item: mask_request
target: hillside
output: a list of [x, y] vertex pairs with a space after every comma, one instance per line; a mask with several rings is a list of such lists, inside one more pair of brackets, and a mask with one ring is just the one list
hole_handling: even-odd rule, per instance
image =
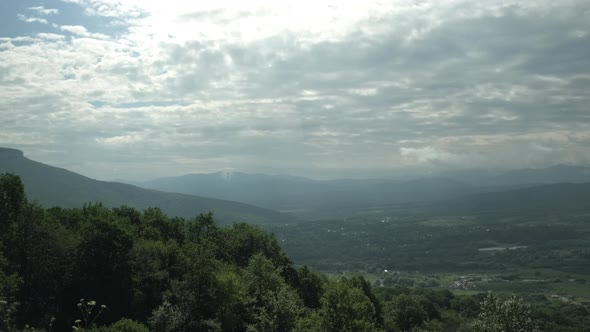
[[169, 193], [141, 188], [131, 185], [115, 182], [98, 181], [64, 169], [51, 166], [28, 159], [19, 150], [0, 148], [0, 173], [13, 173], [20, 176], [25, 186], [27, 195], [29, 199], [38, 201], [43, 206], [79, 207], [88, 202], [100, 202], [109, 207], [119, 206], [124, 204], [140, 209], [157, 206], [170, 215], [185, 217], [191, 217], [204, 212], [213, 211], [218, 219], [224, 222], [244, 221], [264, 224], [291, 220], [286, 216], [277, 212], [241, 203], [224, 200], [193, 196], [184, 194]]

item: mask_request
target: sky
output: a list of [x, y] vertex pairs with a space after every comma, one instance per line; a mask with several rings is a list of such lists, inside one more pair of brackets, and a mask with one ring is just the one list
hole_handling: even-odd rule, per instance
[[465, 0], [336, 1], [318, 0], [276, 1], [225, 0], [207, 1], [85, 0], [0, 0], [0, 146], [22, 149], [29, 158], [97, 178], [137, 180], [190, 173], [225, 171], [283, 173], [316, 177], [365, 177], [415, 171], [434, 172], [447, 169], [544, 167], [557, 164], [590, 165], [590, 2], [586, 0], [518, 0], [479, 1]]

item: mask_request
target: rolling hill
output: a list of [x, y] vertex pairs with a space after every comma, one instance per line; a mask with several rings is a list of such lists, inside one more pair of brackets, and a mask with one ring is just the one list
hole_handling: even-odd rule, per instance
[[169, 215], [178, 216], [189, 218], [201, 213], [212, 211], [220, 221], [228, 223], [233, 222], [248, 222], [264, 224], [284, 222], [291, 220], [289, 216], [270, 210], [232, 201], [208, 198], [146, 189], [123, 183], [98, 181], [64, 169], [51, 166], [28, 159], [24, 156], [22, 151], [4, 148], [0, 148], [0, 173], [12, 173], [20, 176], [24, 184], [27, 195], [30, 200], [35, 200], [45, 207], [57, 206], [66, 207], [81, 207], [84, 203], [95, 202], [100, 202], [106, 206], [113, 207], [123, 205], [127, 205], [140, 209], [151, 207], [159, 207]]

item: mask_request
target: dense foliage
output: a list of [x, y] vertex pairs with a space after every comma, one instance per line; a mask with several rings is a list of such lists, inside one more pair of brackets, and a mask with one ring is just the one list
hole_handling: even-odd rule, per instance
[[49, 331], [91, 330], [105, 332], [118, 331], [141, 332], [149, 330], [159, 332], [196, 331], [349, 331], [468, 331], [483, 326], [493, 326], [504, 317], [497, 309], [510, 305], [526, 315], [527, 328], [576, 317], [569, 330], [567, 322], [561, 324], [562, 331], [573, 331], [581, 324], [589, 325], [586, 312], [531, 311], [522, 301], [489, 296], [483, 303], [496, 303], [482, 311], [479, 304], [484, 297], [457, 296], [448, 291], [400, 288], [374, 288], [364, 277], [330, 278], [313, 272], [305, 266], [296, 267], [286, 255], [275, 237], [255, 226], [241, 223], [220, 227], [211, 214], [203, 214], [189, 220], [169, 217], [156, 207], [141, 212], [129, 207], [107, 208], [99, 204], [87, 204], [81, 208], [67, 209], [57, 207], [46, 209], [27, 201], [19, 177], [7, 174], [0, 177], [0, 331], [34, 331], [30, 326]]

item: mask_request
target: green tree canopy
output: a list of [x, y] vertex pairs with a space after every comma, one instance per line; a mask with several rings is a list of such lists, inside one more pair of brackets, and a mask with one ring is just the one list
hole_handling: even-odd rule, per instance
[[531, 307], [523, 301], [523, 299], [514, 295], [508, 298], [503, 298], [491, 292], [481, 301], [481, 311], [473, 326], [474, 330], [478, 332], [534, 332], [536, 330], [531, 317]]

